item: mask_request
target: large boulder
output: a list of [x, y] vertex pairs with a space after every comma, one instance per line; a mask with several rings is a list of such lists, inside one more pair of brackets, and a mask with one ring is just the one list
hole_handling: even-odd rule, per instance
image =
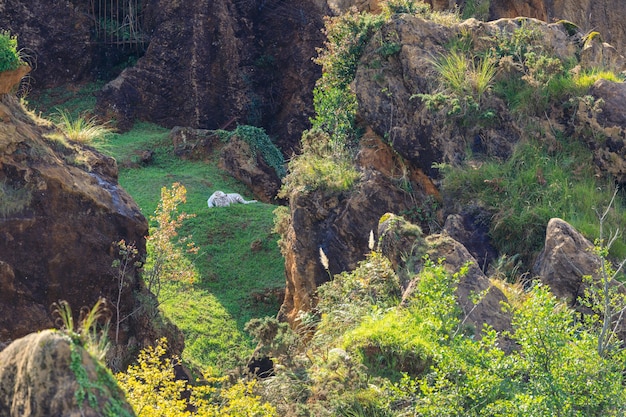
[[593, 251], [592, 243], [565, 221], [554, 217], [549, 222], [546, 229], [546, 236], [544, 248], [538, 257], [533, 269], [533, 274], [540, 277], [541, 281], [548, 285], [556, 296], [565, 299], [572, 306], [578, 304], [579, 297], [583, 296], [585, 285], [582, 277], [589, 276], [597, 276], [600, 265], [600, 259]]
[[148, 231], [147, 222], [134, 201], [118, 184], [116, 162], [111, 158], [103, 155], [91, 148], [70, 142], [55, 127], [43, 120], [33, 119], [13, 96], [0, 96], [0, 278], [2, 298], [5, 302], [0, 303], [0, 341], [12, 340], [38, 330], [54, 327], [50, 311], [51, 305], [60, 300], [67, 300], [76, 313], [83, 307], [92, 307], [101, 296], [120, 306], [118, 310], [112, 306], [114, 329], [119, 319], [119, 330], [113, 338], [120, 349], [118, 357], [124, 357], [126, 352], [151, 343], [166, 332], [176, 352], [182, 350], [182, 338], [177, 330], [168, 326], [157, 328], [152, 316], [148, 316], [139, 300], [151, 298], [134, 265], [135, 258], [130, 260], [128, 273], [122, 277], [112, 265], [120, 256], [116, 242], [122, 241], [137, 246], [137, 260], [145, 256], [145, 237]]
[[110, 372], [81, 346], [65, 334], [57, 331], [45, 330], [16, 340], [0, 352], [0, 415], [7, 417], [46, 417], [50, 416], [85, 417], [96, 417], [106, 415], [113, 415], [121, 417], [130, 417], [135, 415]]

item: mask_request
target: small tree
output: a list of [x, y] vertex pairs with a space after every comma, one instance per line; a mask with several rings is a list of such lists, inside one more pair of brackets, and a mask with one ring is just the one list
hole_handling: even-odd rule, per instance
[[614, 203], [618, 190], [616, 188], [607, 208], [602, 214], [598, 213], [599, 223], [599, 237], [595, 242], [593, 250], [600, 260], [597, 279], [589, 276], [583, 278], [588, 285], [585, 291], [585, 295], [581, 303], [595, 312], [593, 316], [599, 325], [599, 329], [597, 350], [600, 356], [605, 357], [613, 347], [618, 348], [621, 342], [618, 338], [618, 331], [623, 322], [626, 305], [626, 289], [618, 279], [625, 264], [626, 258], [615, 266], [608, 260], [609, 250], [620, 234], [619, 230], [610, 233], [605, 244], [605, 237], [604, 224]]
[[185, 247], [188, 253], [197, 253], [198, 249], [191, 240], [191, 236], [179, 237], [178, 230], [186, 219], [195, 217], [195, 215], [178, 211], [179, 204], [186, 202], [186, 189], [181, 183], [174, 183], [171, 188], [163, 187], [161, 191], [161, 198], [154, 215], [150, 218], [152, 222], [156, 222], [158, 226], [150, 228], [150, 234], [147, 238], [148, 257], [144, 276], [149, 290], [158, 297], [160, 292], [161, 284], [164, 278], [172, 280], [192, 283], [194, 279], [193, 269], [184, 267], [188, 263], [179, 247]]

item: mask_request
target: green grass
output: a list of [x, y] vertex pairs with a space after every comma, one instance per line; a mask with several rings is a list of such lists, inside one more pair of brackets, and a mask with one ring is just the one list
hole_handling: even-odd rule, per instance
[[[150, 124], [139, 124], [129, 133], [112, 136], [107, 150], [119, 160], [127, 160], [140, 150], [151, 149], [155, 151], [153, 162], [145, 167], [132, 166], [120, 169], [119, 182], [133, 197], [146, 217], [150, 218], [158, 204], [161, 188], [178, 181], [187, 188], [187, 203], [181, 206], [180, 210], [197, 216], [185, 221], [179, 235], [192, 235], [192, 239], [199, 248], [199, 254], [191, 255], [200, 279], [190, 287], [184, 287], [174, 283], [165, 285], [161, 292], [162, 310], [184, 332], [187, 346], [183, 355], [185, 360], [199, 367], [215, 366], [222, 369], [234, 366], [239, 355], [244, 356], [250, 353], [253, 347], [250, 337], [242, 331], [245, 324], [250, 318], [276, 314], [280, 305], [280, 299], [268, 304], [254, 302], [251, 293], [285, 286], [284, 263], [277, 245], [278, 236], [272, 233], [274, 205], [264, 203], [209, 209], [206, 202], [211, 193], [218, 189], [228, 192], [237, 192], [248, 198], [253, 197], [243, 185], [217, 167], [217, 157], [205, 161], [185, 161], [176, 157], [167, 139], [169, 131]], [[251, 248], [254, 242], [256, 251]]]
[[[256, 302], [251, 294], [269, 289], [285, 288], [284, 263], [277, 244], [278, 236], [272, 233], [274, 205], [261, 203], [209, 209], [206, 200], [216, 190], [241, 193], [247, 200], [253, 197], [244, 185], [217, 167], [218, 155], [211, 156], [205, 161], [185, 161], [174, 155], [172, 145], [168, 138], [169, 130], [149, 123], [138, 123], [128, 133], [108, 135], [106, 143], [96, 144], [102, 151], [117, 159], [119, 166], [119, 182], [135, 200], [146, 218], [153, 215], [159, 201], [161, 188], [180, 182], [187, 190], [187, 203], [180, 206], [179, 210], [197, 216], [185, 221], [179, 235], [191, 235], [200, 252], [190, 256], [199, 278], [192, 286], [175, 283], [165, 283], [160, 293], [161, 309], [185, 334], [186, 347], [182, 357], [185, 361], [202, 369], [212, 366], [222, 370], [235, 366], [240, 358], [245, 358], [254, 348], [251, 337], [242, 329], [250, 318], [276, 314], [282, 300], [272, 299], [268, 302]], [[35, 108], [44, 115], [50, 114], [48, 106], [65, 108], [72, 115], [93, 109], [93, 84], [73, 94], [68, 94], [68, 88], [46, 92]], [[146, 150], [154, 151], [153, 162], [144, 166], [140, 165], [138, 154]]]
[[[525, 141], [518, 146], [513, 156], [507, 161], [484, 161], [477, 169], [445, 167], [444, 193], [455, 197], [458, 204], [466, 206], [474, 204], [480, 204], [490, 212], [491, 237], [502, 254], [513, 255], [522, 254], [528, 268], [533, 256], [543, 247], [546, 226], [550, 218], [559, 217], [568, 222], [592, 241], [599, 235], [599, 220], [596, 210], [602, 211], [608, 206], [614, 188], [608, 179], [604, 180], [595, 176], [591, 154], [585, 146], [558, 134], [557, 141], [551, 145], [560, 148], [555, 152], [546, 145], [533, 140]], [[622, 201], [618, 199], [617, 206], [613, 207], [607, 226], [612, 230], [623, 230], [626, 226], [626, 216]], [[620, 259], [626, 257], [626, 245], [621, 241], [616, 241], [611, 254]]]

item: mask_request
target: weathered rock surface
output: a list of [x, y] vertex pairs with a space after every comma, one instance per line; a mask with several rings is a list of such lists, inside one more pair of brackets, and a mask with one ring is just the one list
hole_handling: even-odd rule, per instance
[[505, 157], [510, 154], [512, 147], [519, 135], [508, 113], [502, 104], [495, 100], [492, 104], [496, 108], [499, 119], [493, 128], [473, 128], [463, 131], [451, 123], [445, 123], [431, 111], [426, 109], [422, 101], [413, 95], [421, 93], [431, 93], [436, 82], [431, 59], [445, 51], [445, 45], [460, 33], [462, 27], [478, 37], [488, 36], [488, 26], [472, 22], [450, 27], [443, 26], [417, 17], [403, 15], [395, 18], [381, 29], [381, 34], [375, 38], [401, 44], [398, 53], [386, 56], [381, 54], [379, 41], [369, 43], [358, 67], [353, 87], [359, 103], [359, 113], [376, 134], [385, 139], [404, 158], [414, 167], [422, 169], [426, 174], [433, 174], [432, 166], [434, 162], [457, 163], [465, 153], [466, 143], [476, 143], [477, 149], [495, 156]]
[[[28, 115], [14, 97], [6, 94], [0, 98], [0, 279], [3, 302], [0, 306], [0, 340], [12, 340], [37, 330], [54, 327], [50, 311], [51, 304], [60, 300], [67, 300], [76, 313], [84, 306], [92, 307], [100, 296], [112, 302], [118, 301], [118, 279], [111, 263], [119, 256], [115, 242], [122, 240], [137, 246], [140, 256], [144, 256], [147, 222], [130, 196], [118, 185], [116, 161], [89, 148], [68, 142], [55, 128], [43, 121], [36, 121]], [[157, 331], [151, 317], [145, 316], [138, 300], [139, 296], [150, 297], [132, 264], [120, 295], [120, 317], [130, 317], [121, 321], [119, 337], [120, 357], [124, 356], [125, 349], [144, 346], [166, 331], [175, 351], [182, 351], [182, 339], [178, 331], [168, 325]]]
[[580, 104], [577, 115], [582, 124], [589, 129], [586, 135], [589, 146], [593, 150], [594, 161], [600, 173], [608, 173], [613, 176], [618, 183], [626, 185], [626, 83], [616, 83], [605, 80], [598, 80], [590, 90], [590, 94], [596, 99], [595, 103], [584, 102]]
[[[0, 415], [7, 417], [46, 417], [50, 416], [87, 417], [98, 417], [113, 412], [117, 416], [134, 416], [132, 409], [110, 373], [82, 347], [72, 342], [69, 337], [58, 331], [46, 330], [38, 333], [33, 333], [17, 340], [0, 352]], [[82, 392], [82, 401], [78, 401], [78, 392]]]
[[224, 142], [216, 131], [204, 129], [196, 129], [178, 126], [171, 130], [170, 135], [176, 154], [183, 158], [198, 160], [209, 160], [215, 154], [219, 155], [219, 163], [220, 167], [237, 179], [248, 186], [258, 200], [268, 203], [275, 203], [280, 201], [276, 197], [281, 185], [281, 179], [275, 169], [268, 165], [260, 152], [253, 152], [249, 144], [235, 135], [231, 136], [228, 142]]
[[18, 36], [18, 44], [25, 58], [34, 69], [31, 75], [32, 82], [31, 86], [38, 89], [54, 87], [66, 82], [79, 82], [92, 79], [97, 50], [95, 43], [91, 42], [91, 21], [88, 16], [74, 4], [78, 2], [39, 0], [5, 0], [0, 3], [0, 28]]
[[578, 298], [583, 295], [584, 286], [583, 281], [583, 276], [596, 276], [600, 265], [600, 258], [592, 251], [593, 245], [569, 224], [561, 219], [553, 218], [547, 224], [545, 245], [537, 260], [533, 269], [533, 274], [541, 278], [542, 282], [548, 285], [556, 296], [567, 300], [571, 307], [578, 303]]
[[302, 131], [307, 127], [312, 108], [312, 87], [321, 70], [310, 60], [315, 54], [315, 47], [322, 45], [322, 17], [328, 10], [323, 2], [303, 2], [296, 4], [284, 0], [236, 2], [228, 0], [212, 0], [173, 2], [166, 0], [150, 0], [144, 7], [146, 14], [145, 24], [150, 33], [151, 41], [145, 54], [134, 67], [128, 68], [116, 79], [104, 87], [98, 103], [101, 112], [115, 117], [122, 128], [130, 126], [136, 118], [155, 122], [166, 127], [177, 125], [214, 129], [232, 127], [236, 123], [263, 126], [280, 141], [281, 148], [288, 149], [294, 147]]
[[547, 22], [551, 22], [563, 19], [573, 22], [581, 28], [582, 32], [597, 31], [601, 34], [603, 41], [615, 45], [622, 55], [626, 53], [626, 32], [623, 23], [626, 12], [626, 3], [620, 0], [604, 0], [600, 1], [586, 0], [492, 0], [490, 4], [490, 14], [492, 18], [511, 18], [521, 16], [537, 18]]
[[[572, 307], [583, 313], [598, 313], [590, 310], [589, 306], [584, 306], [580, 301], [586, 297], [586, 291], [595, 286], [597, 291], [603, 291], [600, 272], [602, 263], [600, 258], [593, 250], [593, 244], [569, 224], [561, 219], [554, 218], [549, 221], [546, 231], [545, 247], [539, 256], [533, 268], [533, 273], [540, 278], [542, 282], [549, 286], [554, 295], [565, 300]], [[615, 327], [617, 334], [621, 340], [626, 340], [626, 318], [616, 314], [615, 318], [620, 321]], [[626, 289], [623, 284], [613, 281], [609, 283], [611, 293], [615, 291], [623, 297], [626, 293]]]
[[[360, 183], [349, 193], [326, 193], [320, 189], [306, 193], [295, 193], [290, 196], [291, 219], [288, 229], [283, 238], [283, 248], [287, 282], [285, 299], [281, 309], [281, 316], [293, 324], [300, 311], [308, 311], [316, 305], [316, 290], [319, 285], [329, 280], [331, 275], [353, 269], [368, 251], [369, 231], [376, 233], [380, 216], [389, 211], [400, 213], [414, 207], [415, 203], [411, 195], [400, 188], [389, 178], [377, 171], [366, 170]], [[325, 270], [320, 261], [320, 247], [329, 259], [329, 270]], [[416, 194], [425, 198], [426, 193], [415, 184]]]

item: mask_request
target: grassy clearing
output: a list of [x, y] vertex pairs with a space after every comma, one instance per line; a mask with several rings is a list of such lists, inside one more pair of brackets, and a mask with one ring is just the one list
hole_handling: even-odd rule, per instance
[[161, 293], [162, 309], [186, 334], [186, 348], [182, 358], [200, 367], [215, 366], [224, 369], [235, 365], [238, 355], [244, 356], [251, 352], [252, 346], [249, 336], [243, 332], [244, 325], [250, 318], [268, 315], [275, 315], [280, 305], [279, 299], [269, 303], [255, 303], [251, 294], [284, 286], [284, 264], [276, 243], [278, 237], [272, 233], [274, 206], [268, 204], [238, 205], [225, 209], [218, 208], [209, 210], [206, 201], [209, 195], [217, 189], [239, 193], [248, 198], [252, 197], [245, 187], [218, 168], [216, 158], [205, 161], [183, 161], [174, 156], [167, 139], [169, 131], [150, 124], [139, 124], [129, 133], [111, 136], [107, 150], [119, 160], [133, 159], [138, 151], [149, 149], [154, 151], [153, 163], [145, 167], [133, 166], [120, 169], [120, 183], [133, 197], [146, 217], [151, 217], [158, 203], [161, 188], [178, 181], [187, 188], [187, 202], [180, 210], [197, 216], [185, 221], [180, 235], [190, 235], [200, 250], [192, 259], [200, 279], [190, 287], [174, 283], [164, 285]]
[[[272, 232], [274, 205], [261, 203], [208, 210], [206, 201], [213, 191], [238, 192], [248, 199], [253, 198], [247, 188], [217, 167], [217, 156], [210, 157], [205, 161], [184, 161], [175, 156], [168, 138], [169, 130], [149, 123], [137, 123], [131, 131], [123, 134], [109, 134], [105, 143], [96, 145], [104, 152], [115, 157], [119, 165], [119, 182], [131, 195], [147, 218], [153, 215], [159, 201], [161, 188], [180, 182], [187, 190], [187, 203], [181, 206], [180, 210], [197, 216], [184, 222], [180, 235], [191, 235], [200, 253], [191, 256], [198, 278], [194, 284], [168, 283], [162, 287], [160, 298], [162, 311], [185, 333], [186, 348], [182, 359], [200, 368], [215, 367], [224, 370], [236, 365], [238, 360], [250, 354], [254, 346], [249, 335], [242, 330], [249, 319], [277, 313], [281, 300], [269, 297], [269, 301], [257, 302], [252, 295], [285, 286], [284, 263], [276, 242], [279, 237]], [[67, 109], [70, 114], [79, 114], [93, 108], [93, 85], [70, 94], [68, 90], [52, 91], [34, 101], [36, 110], [44, 115], [52, 114], [55, 107]], [[153, 161], [144, 167], [138, 162], [140, 153], [148, 150], [153, 152]]]

